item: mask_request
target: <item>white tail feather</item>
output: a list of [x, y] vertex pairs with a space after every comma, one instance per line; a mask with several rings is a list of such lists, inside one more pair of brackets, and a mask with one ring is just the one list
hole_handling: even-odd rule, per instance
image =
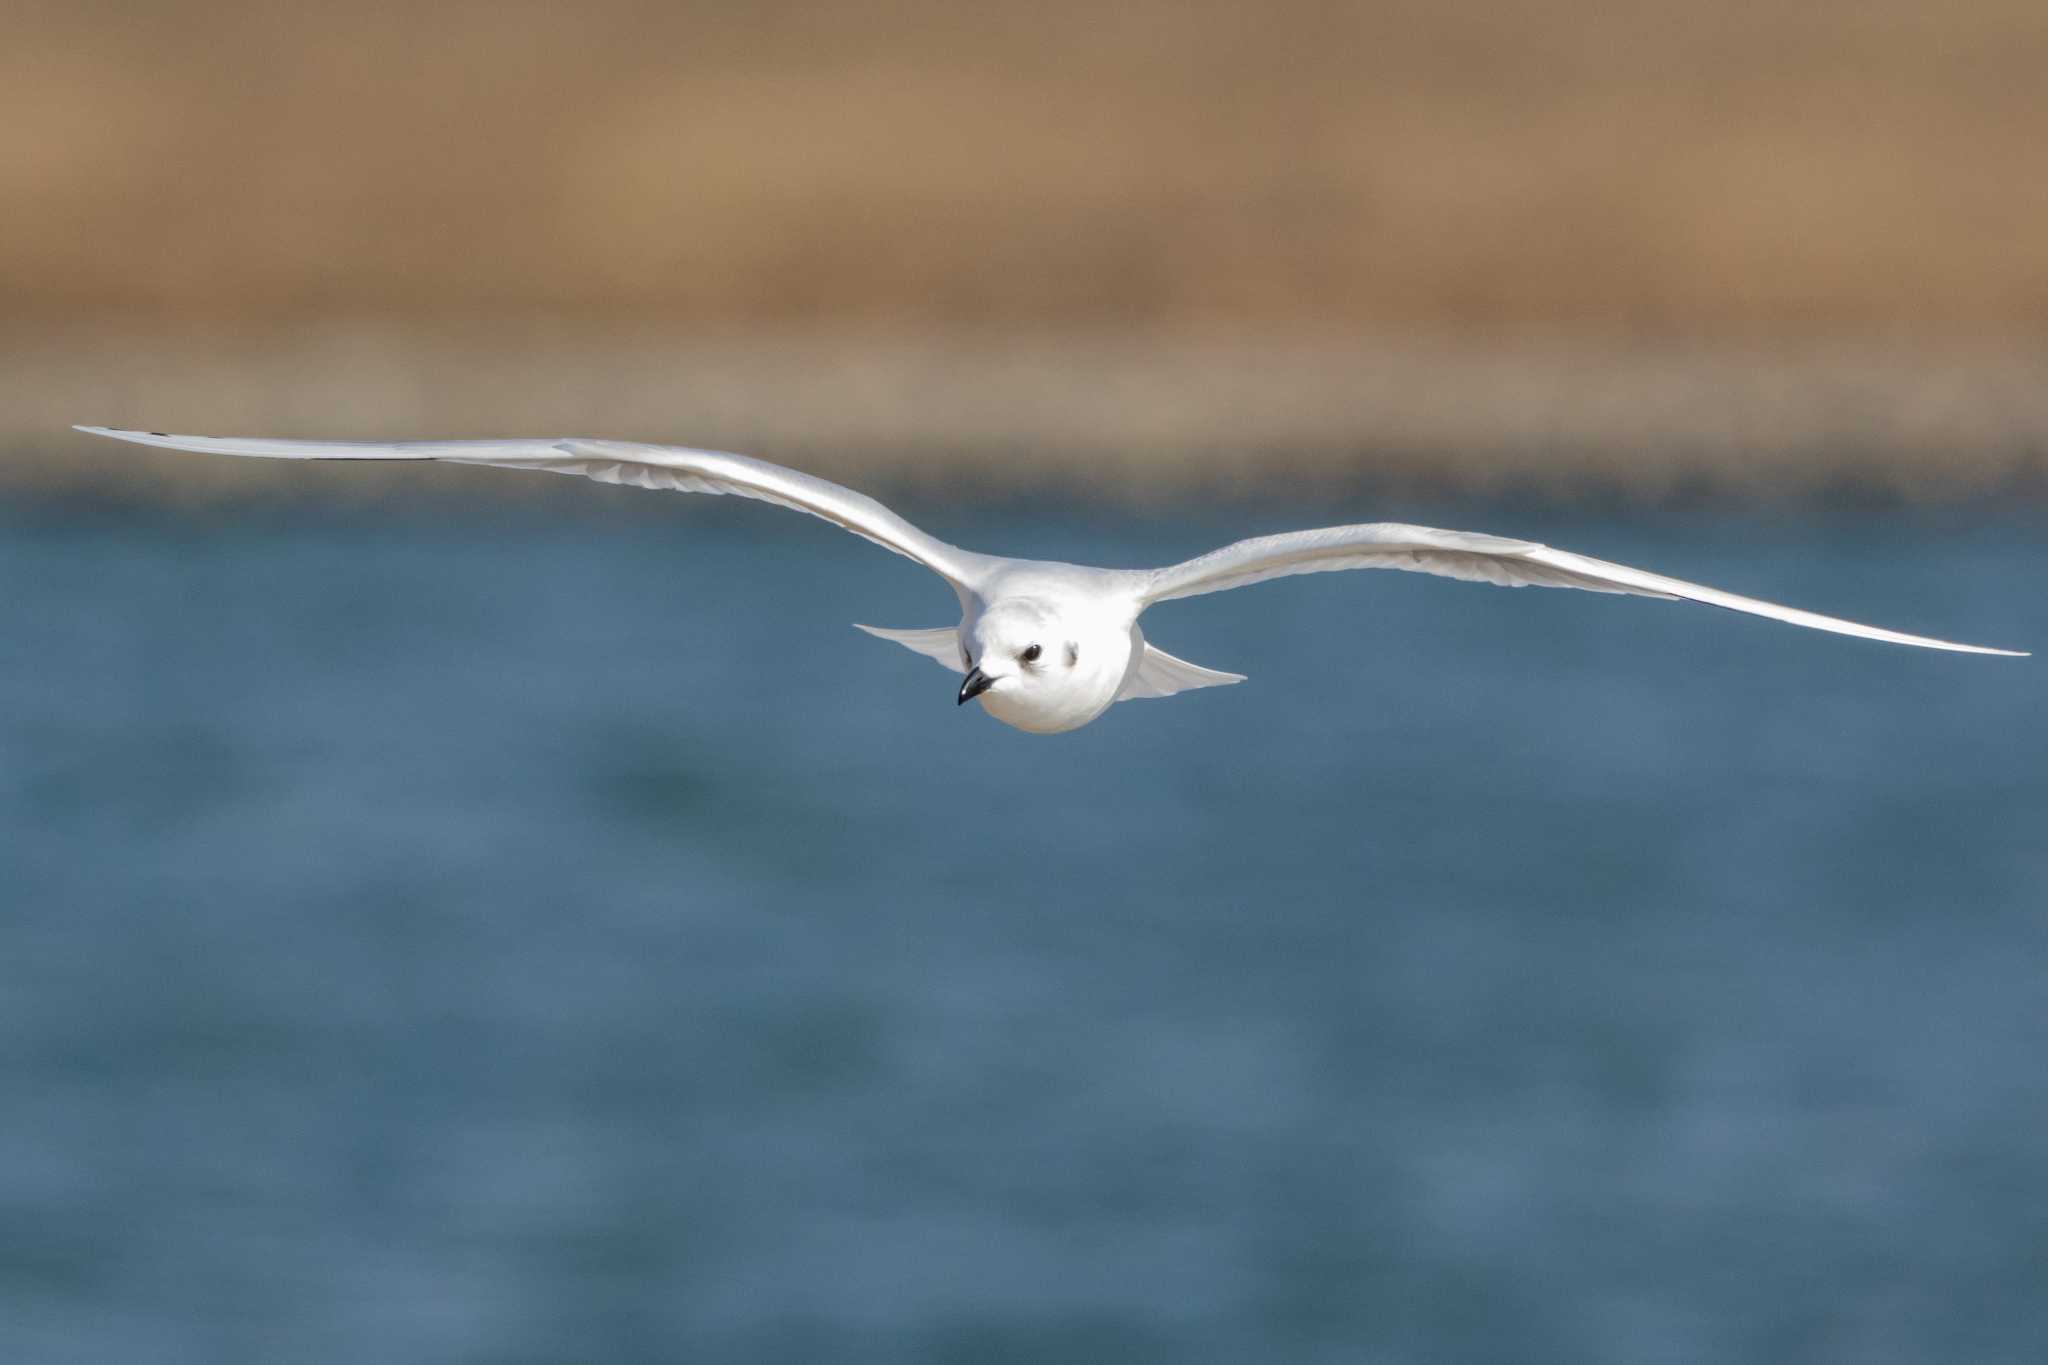
[[932, 659], [953, 673], [965, 670], [957, 627], [900, 630], [874, 627], [856, 623], [855, 628], [878, 638], [891, 641]]
[[1183, 691], [1237, 683], [1246, 680], [1243, 675], [1207, 669], [1178, 658], [1145, 643], [1136, 664], [1127, 675], [1116, 700], [1124, 700], [1170, 696]]

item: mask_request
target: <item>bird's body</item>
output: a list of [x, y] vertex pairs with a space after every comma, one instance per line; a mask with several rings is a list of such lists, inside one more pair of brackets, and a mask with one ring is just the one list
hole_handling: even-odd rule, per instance
[[1528, 542], [1490, 535], [1388, 523], [1332, 527], [1240, 541], [1184, 563], [1153, 570], [1109, 569], [975, 553], [931, 537], [871, 498], [820, 479], [749, 457], [683, 448], [586, 439], [381, 443], [351, 443], [189, 436], [83, 427], [83, 431], [148, 445], [234, 455], [308, 459], [430, 459], [567, 473], [641, 487], [751, 497], [817, 516], [930, 568], [953, 587], [962, 611], [958, 626], [905, 630], [859, 627], [964, 673], [958, 701], [977, 700], [994, 718], [1028, 733], [1057, 733], [1090, 723], [1116, 702], [1242, 681], [1241, 675], [1204, 669], [1148, 644], [1138, 620], [1151, 605], [1290, 575], [1356, 568], [1394, 568], [1512, 586], [1541, 585], [1697, 601], [1806, 627], [1869, 639], [1954, 652], [2009, 655], [2019, 653], [1911, 635], [1790, 608]]

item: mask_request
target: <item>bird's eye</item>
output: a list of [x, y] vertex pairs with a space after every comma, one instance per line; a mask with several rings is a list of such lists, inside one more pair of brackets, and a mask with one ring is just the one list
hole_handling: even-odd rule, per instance
[[1034, 643], [1026, 648], [1020, 656], [1023, 662], [1028, 663], [1034, 662], [1041, 656], [1042, 650], [1040, 645]]

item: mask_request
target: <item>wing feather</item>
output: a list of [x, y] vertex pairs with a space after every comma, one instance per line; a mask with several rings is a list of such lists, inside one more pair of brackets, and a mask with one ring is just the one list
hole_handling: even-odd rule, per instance
[[961, 590], [969, 590], [983, 575], [988, 559], [932, 537], [874, 499], [831, 482], [769, 462], [735, 454], [671, 446], [576, 438], [366, 443], [193, 436], [81, 426], [77, 430], [144, 445], [227, 455], [314, 460], [431, 460], [578, 475], [601, 482], [651, 489], [746, 497], [816, 516], [929, 568]]
[[2024, 652], [1969, 645], [1880, 628], [1797, 609], [1524, 541], [1483, 534], [1390, 523], [1377, 523], [1295, 532], [1241, 541], [1183, 563], [1154, 571], [1140, 594], [1145, 605], [1229, 589], [1284, 576], [1350, 569], [1387, 568], [1511, 586], [1549, 586], [1693, 601], [1815, 629], [1891, 643], [1958, 652], [2024, 657]]

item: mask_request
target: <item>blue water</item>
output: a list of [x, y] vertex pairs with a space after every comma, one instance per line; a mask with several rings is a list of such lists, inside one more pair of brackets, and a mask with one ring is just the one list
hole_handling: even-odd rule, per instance
[[[436, 1361], [2039, 1361], [2048, 1355], [2048, 683], [2044, 664], [1901, 651], [1669, 604], [1371, 574], [1328, 575], [1163, 607], [1146, 621], [1159, 644], [1249, 684], [1121, 707], [1076, 735], [1032, 739], [952, 704], [955, 678], [847, 624], [943, 625], [951, 595], [914, 566], [772, 509], [585, 489], [539, 508], [148, 513], [17, 507], [0, 537], [0, 1361]], [[1187, 556], [1240, 533], [1390, 512], [1518, 534], [1863, 619], [1993, 643], [2048, 646], [2048, 533], [2036, 517], [1683, 515], [1407, 505], [1085, 520], [1055, 506], [932, 521], [980, 548], [1138, 564]]]

